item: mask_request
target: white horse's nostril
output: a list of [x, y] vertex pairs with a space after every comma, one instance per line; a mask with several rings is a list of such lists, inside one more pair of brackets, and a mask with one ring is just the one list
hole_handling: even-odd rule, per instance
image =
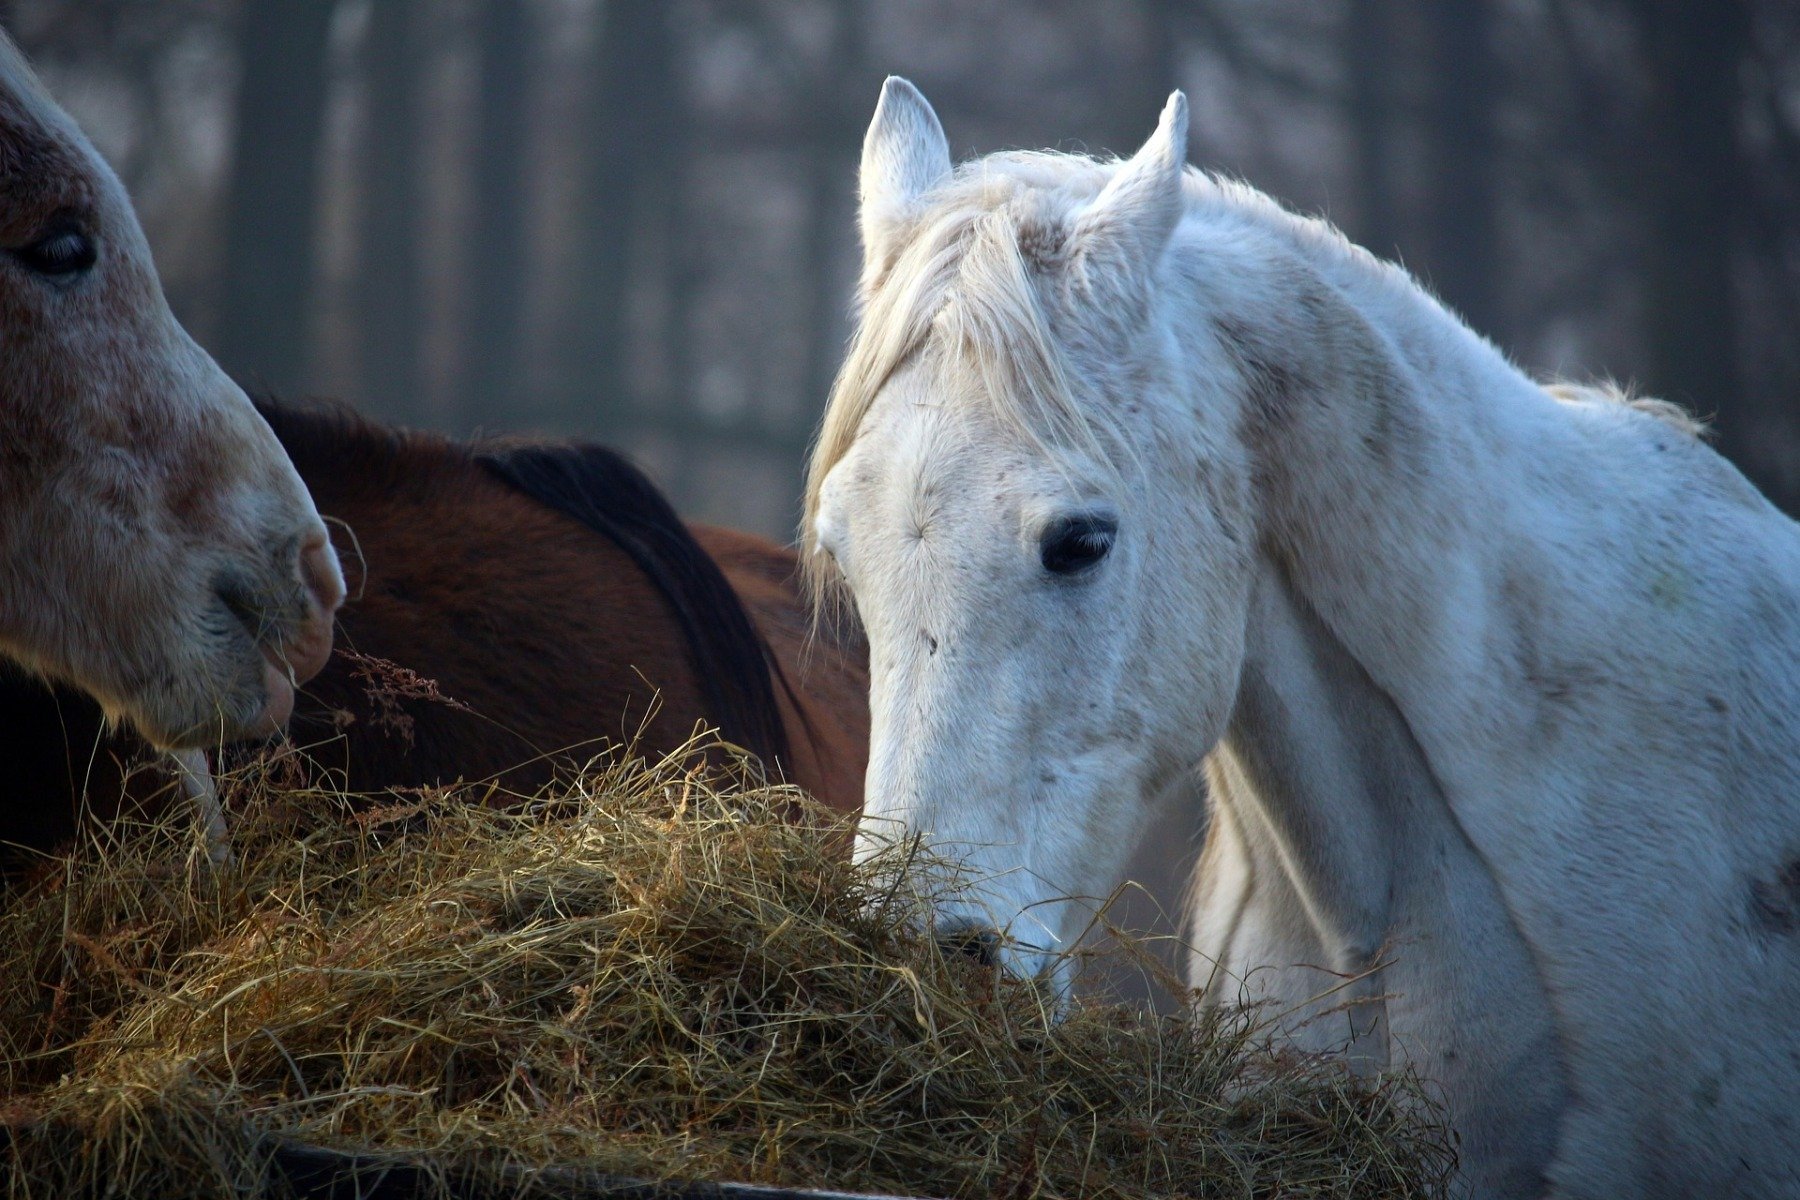
[[954, 918], [937, 927], [936, 939], [940, 949], [947, 955], [961, 954], [970, 958], [983, 967], [993, 967], [998, 963], [1001, 938], [999, 932], [987, 924], [971, 918]]

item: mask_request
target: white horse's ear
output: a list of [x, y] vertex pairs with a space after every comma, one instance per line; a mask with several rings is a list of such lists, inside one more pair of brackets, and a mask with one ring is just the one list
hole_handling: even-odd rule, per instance
[[1163, 110], [1157, 128], [1136, 155], [1121, 166], [1077, 221], [1072, 241], [1076, 251], [1092, 266], [1111, 266], [1138, 278], [1156, 266], [1183, 212], [1182, 191], [1187, 152], [1188, 110], [1185, 95], [1179, 90], [1172, 93]]
[[865, 281], [886, 267], [894, 233], [911, 215], [919, 198], [950, 175], [952, 167], [947, 141], [935, 112], [915, 86], [899, 76], [890, 76], [886, 81], [865, 138], [859, 178], [860, 202], [859, 221], [864, 249]]

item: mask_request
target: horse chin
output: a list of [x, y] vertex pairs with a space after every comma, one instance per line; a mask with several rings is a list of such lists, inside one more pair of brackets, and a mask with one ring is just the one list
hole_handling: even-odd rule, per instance
[[334, 645], [334, 616], [343, 592], [334, 557], [327, 548], [324, 556], [332, 578], [325, 583], [315, 582], [319, 573], [312, 571], [305, 607], [299, 619], [276, 638], [252, 645], [248, 639], [231, 639], [226, 652], [229, 661], [219, 661], [217, 647], [208, 654], [212, 670], [199, 672], [201, 680], [211, 676], [214, 685], [202, 689], [200, 719], [183, 725], [169, 724], [184, 731], [171, 737], [159, 737], [150, 724], [138, 723], [149, 740], [165, 749], [177, 750], [271, 737], [283, 731], [294, 710], [297, 688], [317, 675], [328, 662]]
[[108, 707], [116, 717], [125, 719], [148, 743], [163, 751], [186, 752], [215, 748], [226, 743], [270, 737], [284, 729], [295, 704], [294, 677], [285, 663], [269, 649], [250, 650], [255, 657], [247, 663], [239, 653], [226, 662], [211, 662], [178, 673], [185, 685], [142, 700]]
[[260, 661], [260, 676], [257, 693], [260, 699], [253, 707], [246, 705], [251, 714], [240, 720], [223, 720], [216, 724], [210, 738], [194, 744], [204, 745], [215, 743], [268, 738], [284, 731], [295, 706], [297, 676], [294, 670], [280, 653], [269, 647], [259, 647]]

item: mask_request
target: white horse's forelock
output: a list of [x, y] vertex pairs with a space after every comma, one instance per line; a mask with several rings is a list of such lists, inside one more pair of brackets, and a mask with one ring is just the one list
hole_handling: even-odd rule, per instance
[[804, 570], [815, 602], [827, 601], [838, 583], [835, 567], [817, 548], [815, 521], [823, 481], [849, 451], [881, 389], [901, 366], [919, 354], [936, 352], [957, 381], [940, 400], [947, 404], [983, 403], [994, 417], [1052, 458], [1076, 451], [1102, 467], [1116, 468], [1131, 451], [1099, 407], [1079, 405], [1036, 278], [1058, 264], [1065, 251], [1069, 216], [1098, 193], [1118, 164], [1049, 153], [999, 153], [963, 166], [940, 188], [902, 251], [860, 299], [860, 321], [827, 403], [809, 463], [801, 534]]

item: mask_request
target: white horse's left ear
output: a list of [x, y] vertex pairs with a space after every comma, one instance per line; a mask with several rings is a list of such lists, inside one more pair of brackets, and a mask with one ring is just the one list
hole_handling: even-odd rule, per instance
[[864, 248], [864, 285], [886, 269], [897, 230], [911, 218], [921, 197], [951, 174], [952, 167], [947, 140], [934, 110], [914, 85], [899, 76], [890, 76], [886, 81], [864, 142], [859, 181], [859, 222]]
[[1185, 96], [1179, 89], [1171, 94], [1153, 134], [1133, 157], [1121, 166], [1088, 208], [1077, 219], [1072, 240], [1077, 253], [1093, 266], [1113, 266], [1136, 278], [1156, 266], [1183, 212], [1182, 188], [1187, 154], [1188, 108]]

